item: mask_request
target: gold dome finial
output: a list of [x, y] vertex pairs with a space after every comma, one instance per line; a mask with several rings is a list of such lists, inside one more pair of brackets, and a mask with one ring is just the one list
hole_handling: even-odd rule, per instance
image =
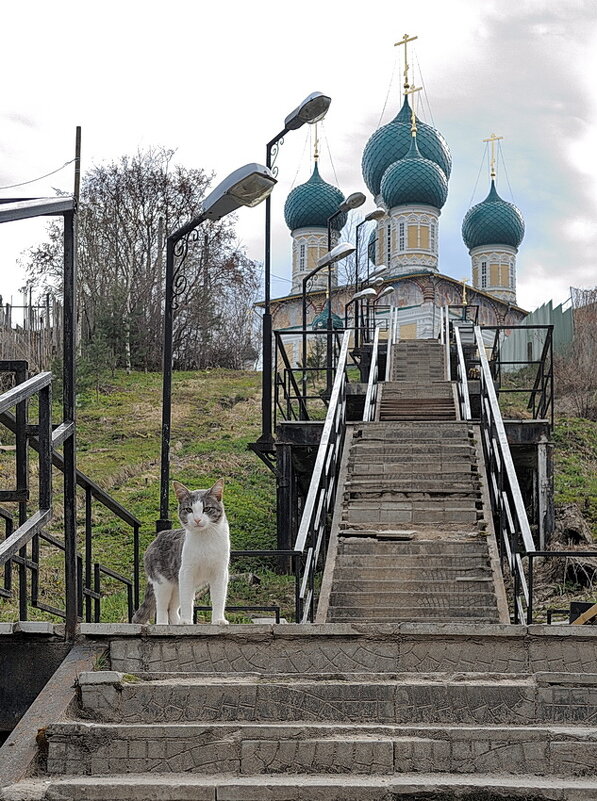
[[490, 176], [491, 180], [495, 180], [496, 176], [495, 142], [503, 139], [503, 136], [498, 136], [494, 133], [492, 133], [489, 138], [483, 140], [483, 142], [491, 142], [491, 149], [490, 172]]
[[[417, 131], [415, 110], [414, 109], [414, 99], [411, 108], [411, 134], [413, 137], [416, 136]], [[421, 91], [422, 87], [416, 87], [412, 86], [412, 87], [405, 89], [405, 96], [412, 95], [417, 92]]]
[[411, 37], [407, 34], [405, 34], [402, 39], [398, 42], [394, 44], [395, 48], [397, 46], [404, 45], [405, 48], [404, 53], [404, 94], [406, 95], [408, 90], [410, 87], [408, 77], [408, 73], [409, 67], [407, 57], [407, 44], [418, 39], [418, 36]]

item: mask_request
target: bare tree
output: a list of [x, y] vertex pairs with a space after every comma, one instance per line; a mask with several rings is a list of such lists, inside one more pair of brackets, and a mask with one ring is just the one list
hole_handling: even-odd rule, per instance
[[574, 328], [574, 336], [572, 342], [556, 360], [556, 374], [558, 395], [569, 402], [577, 416], [597, 421], [597, 287], [589, 290], [573, 290]]
[[[212, 178], [202, 170], [189, 170], [173, 163], [173, 151], [159, 147], [93, 169], [83, 177], [81, 192], [78, 251], [80, 325], [83, 350], [91, 343], [101, 341], [101, 351], [112, 353], [114, 365], [126, 368], [159, 369], [161, 364], [161, 339], [164, 293], [162, 229], [167, 234], [197, 215]], [[221, 222], [204, 224], [189, 242], [188, 251], [177, 261], [176, 284], [176, 307], [173, 339], [175, 363], [181, 368], [210, 365], [235, 366], [239, 352], [233, 351], [224, 340], [229, 314], [239, 326], [238, 307], [248, 309], [255, 293], [256, 267], [236, 246], [233, 217]], [[31, 283], [59, 288], [62, 268], [61, 241], [57, 226], [50, 224], [47, 241], [27, 254], [27, 265]], [[248, 321], [242, 335], [252, 327]]]

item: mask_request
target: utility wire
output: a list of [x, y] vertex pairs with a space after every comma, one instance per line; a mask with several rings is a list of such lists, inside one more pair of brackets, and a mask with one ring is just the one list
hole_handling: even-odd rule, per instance
[[503, 166], [505, 175], [506, 175], [506, 179], [512, 200], [515, 203], [514, 193], [513, 193], [509, 178], [509, 177], [503, 153], [502, 147], [500, 142], [498, 142], [498, 161], [501, 157], [501, 162]]
[[330, 160], [335, 179], [336, 186], [340, 188], [339, 186], [339, 182], [334, 163], [331, 152], [327, 135], [325, 131], [323, 121], [321, 124], [322, 130], [325, 140], [326, 146]]
[[76, 161], [76, 158], [68, 161], [61, 166], [54, 170], [44, 175], [38, 177], [34, 179], [20, 183], [13, 184], [11, 185], [1, 186], [0, 190], [11, 189], [16, 188], [34, 183], [44, 179], [53, 175], [59, 172], [71, 164]]
[[294, 178], [290, 187], [291, 191], [294, 187], [296, 182], [300, 171], [302, 167], [303, 162], [307, 145], [311, 143], [311, 130], [305, 133], [303, 149]]
[[425, 99], [428, 108], [431, 121], [434, 128], [436, 127], [431, 108], [422, 70], [420, 65], [415, 47], [413, 47], [413, 51], [416, 60]]
[[482, 169], [484, 165], [488, 149], [488, 143], [486, 143], [485, 147], [479, 168], [476, 181], [474, 187], [469, 203], [469, 209], [472, 205], [477, 188]]
[[383, 106], [376, 128], [377, 129], [380, 127], [383, 116], [384, 116], [392, 87], [396, 71], [397, 52], [395, 53], [393, 66], [391, 71], [389, 84], [388, 87], [387, 92]]

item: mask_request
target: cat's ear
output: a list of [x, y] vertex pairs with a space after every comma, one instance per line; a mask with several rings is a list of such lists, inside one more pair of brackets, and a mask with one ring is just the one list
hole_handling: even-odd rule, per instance
[[209, 491], [209, 494], [215, 497], [219, 501], [221, 501], [223, 496], [224, 483], [223, 479], [218, 479], [214, 485], [213, 485]]
[[184, 498], [190, 494], [189, 490], [181, 483], [177, 481], [173, 481], [172, 483], [177, 500], [180, 501]]

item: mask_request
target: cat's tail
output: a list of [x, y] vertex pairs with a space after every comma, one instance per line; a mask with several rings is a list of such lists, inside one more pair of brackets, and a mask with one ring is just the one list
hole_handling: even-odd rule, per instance
[[142, 624], [147, 623], [155, 612], [156, 608], [155, 596], [152, 583], [148, 581], [144, 599], [141, 605], [134, 615], [132, 621], [132, 623]]

